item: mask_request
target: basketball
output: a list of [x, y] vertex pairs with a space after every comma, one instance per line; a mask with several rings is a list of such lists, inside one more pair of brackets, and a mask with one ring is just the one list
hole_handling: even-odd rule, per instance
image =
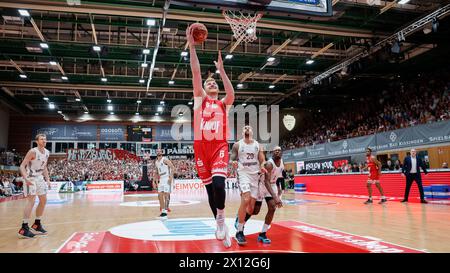
[[208, 31], [205, 25], [201, 23], [194, 23], [191, 27], [191, 33], [193, 37], [196, 44], [200, 44], [204, 42], [207, 39]]

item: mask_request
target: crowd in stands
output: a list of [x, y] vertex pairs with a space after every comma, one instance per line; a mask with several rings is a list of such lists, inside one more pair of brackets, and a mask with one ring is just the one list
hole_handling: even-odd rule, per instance
[[305, 126], [306, 130], [288, 135], [282, 142], [282, 149], [293, 149], [342, 139], [368, 135], [376, 133], [428, 123], [450, 119], [450, 72], [443, 72], [437, 74], [422, 75], [415, 80], [405, 82], [397, 81], [375, 96], [362, 98], [358, 101], [338, 108], [334, 111], [331, 109], [314, 113]]
[[19, 166], [21, 163], [23, 159], [23, 156], [14, 151], [0, 151], [0, 165], [9, 166]]
[[23, 186], [23, 182], [22, 178], [18, 175], [19, 174], [14, 172], [8, 173], [2, 173], [4, 172], [0, 173], [0, 197], [9, 197], [15, 195], [21, 194], [22, 192]]
[[141, 169], [138, 163], [134, 161], [110, 160], [65, 160], [54, 160], [49, 162], [48, 165], [49, 174], [52, 181], [83, 181], [110, 180], [119, 180], [123, 179], [125, 174], [131, 179], [139, 179], [141, 176]]
[[[54, 160], [48, 163], [48, 167], [50, 175], [52, 181], [78, 181], [115, 180], [121, 180], [126, 177], [129, 180], [141, 180], [142, 176], [142, 162], [126, 160], [95, 160], [75, 161], [63, 159], [65, 160]], [[195, 162], [191, 159], [173, 159], [172, 162], [174, 164], [175, 170], [174, 178], [179, 179], [192, 179], [197, 177], [196, 173]], [[155, 171], [155, 160], [148, 160], [147, 164], [148, 172], [148, 176], [151, 181], [154, 176]]]

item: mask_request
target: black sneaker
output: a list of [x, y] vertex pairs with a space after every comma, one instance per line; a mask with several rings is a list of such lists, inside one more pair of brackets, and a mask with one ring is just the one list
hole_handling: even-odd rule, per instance
[[421, 203], [427, 204], [428, 202], [429, 201], [423, 200], [421, 200]]
[[20, 229], [18, 233], [18, 237], [22, 239], [27, 239], [35, 237], [35, 234], [31, 232], [27, 224], [26, 226], [23, 225], [21, 229]]
[[382, 204], [387, 202], [387, 199], [381, 199], [379, 202], [379, 204]]
[[409, 201], [405, 199], [404, 199], [399, 202], [403, 203], [407, 203]]
[[40, 223], [34, 223], [31, 228], [31, 230], [33, 230], [36, 234], [34, 235], [46, 235], [47, 233], [48, 232], [44, 229]]
[[236, 233], [235, 239], [239, 245], [246, 245], [247, 243], [246, 238], [245, 240], [245, 236], [243, 232], [244, 231], [241, 231]]
[[167, 219], [167, 213], [161, 213], [159, 216], [160, 219]]
[[372, 204], [373, 203], [372, 199], [368, 199], [368, 200], [363, 203], [365, 204]]

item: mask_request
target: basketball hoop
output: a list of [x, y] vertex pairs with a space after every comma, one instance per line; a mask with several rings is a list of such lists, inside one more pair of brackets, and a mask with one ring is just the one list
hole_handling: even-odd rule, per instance
[[230, 25], [233, 32], [234, 36], [238, 43], [238, 44], [243, 41], [246, 43], [254, 42], [257, 39], [256, 34], [256, 25], [258, 21], [263, 15], [260, 13], [253, 13], [255, 14], [248, 13], [244, 13], [240, 11], [224, 10], [222, 13], [226, 20]]

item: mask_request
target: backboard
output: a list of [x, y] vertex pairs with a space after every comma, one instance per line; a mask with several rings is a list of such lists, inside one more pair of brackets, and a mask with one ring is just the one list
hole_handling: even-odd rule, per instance
[[251, 4], [248, 0], [185, 0], [181, 1], [172, 1], [172, 4], [177, 5], [187, 5], [207, 8], [216, 9], [233, 9], [249, 11], [261, 11], [267, 14], [285, 17], [298, 17], [302, 15], [328, 16], [332, 16], [332, 0], [274, 0], [267, 6], [263, 7]]

